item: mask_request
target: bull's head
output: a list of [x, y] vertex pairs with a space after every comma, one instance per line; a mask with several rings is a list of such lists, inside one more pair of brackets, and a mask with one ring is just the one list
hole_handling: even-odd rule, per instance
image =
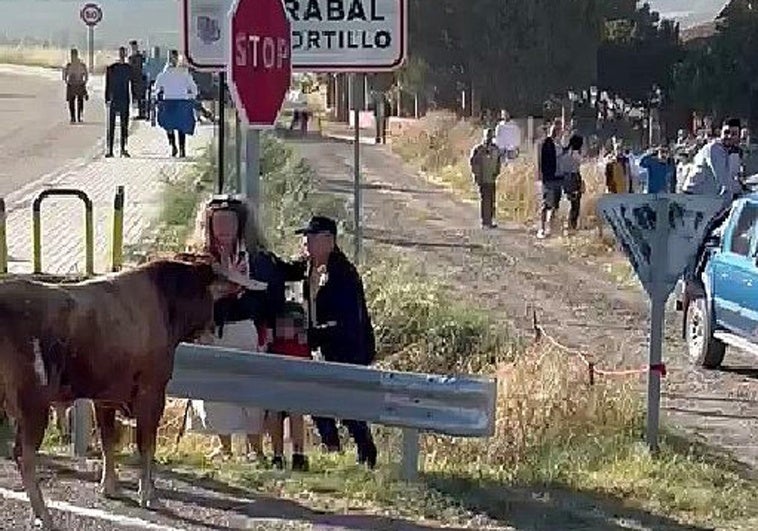
[[213, 310], [214, 302], [225, 296], [238, 292], [240, 288], [257, 290], [266, 289], [266, 285], [248, 279], [243, 275], [231, 271], [226, 267], [216, 263], [212, 256], [204, 254], [181, 253], [174, 256], [173, 260], [163, 261], [163, 265], [156, 266], [164, 273], [159, 275], [161, 288], [168, 303], [168, 317], [171, 328], [175, 331], [175, 337], [180, 341], [191, 340], [211, 329], [213, 324]]

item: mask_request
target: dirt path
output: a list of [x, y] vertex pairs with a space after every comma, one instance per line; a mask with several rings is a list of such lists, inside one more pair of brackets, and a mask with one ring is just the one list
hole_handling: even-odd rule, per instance
[[[413, 260], [429, 274], [442, 279], [460, 297], [510, 323], [517, 334], [533, 334], [529, 306], [536, 308], [540, 323], [562, 344], [587, 351], [601, 368], [642, 367], [647, 358], [648, 303], [640, 290], [618, 287], [597, 263], [570, 255], [558, 241], [539, 242], [522, 225], [502, 224], [499, 229], [483, 231], [479, 226], [478, 207], [425, 180], [385, 146], [362, 145], [365, 236], [368, 244], [389, 245]], [[679, 339], [680, 317], [673, 311], [668, 312], [667, 344], [663, 355], [669, 372], [664, 381], [664, 413], [667, 423], [687, 430], [717, 449], [729, 450], [747, 473], [758, 470], [758, 361], [731, 349], [727, 356], [727, 367], [720, 371], [702, 371], [689, 368]], [[352, 199], [352, 144], [338, 138], [301, 140], [295, 145], [316, 171], [325, 190], [344, 195], [347, 202]]]

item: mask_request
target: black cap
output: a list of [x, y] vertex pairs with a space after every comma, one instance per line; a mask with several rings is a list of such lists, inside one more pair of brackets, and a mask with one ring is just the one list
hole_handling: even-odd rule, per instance
[[297, 230], [294, 234], [306, 234], [329, 233], [336, 236], [337, 234], [337, 224], [333, 219], [323, 216], [313, 216], [305, 227]]

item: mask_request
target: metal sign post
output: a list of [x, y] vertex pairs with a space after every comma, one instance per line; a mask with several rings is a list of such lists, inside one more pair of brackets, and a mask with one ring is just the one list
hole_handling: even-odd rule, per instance
[[[651, 264], [653, 276], [653, 286], [650, 297], [651, 314], [649, 356], [648, 386], [646, 436], [646, 441], [651, 450], [657, 450], [658, 446], [660, 417], [660, 403], [663, 350], [666, 302], [674, 286], [668, 287], [665, 283], [664, 273], [668, 270], [668, 246], [670, 224], [657, 222], [655, 227], [654, 238], [651, 251]], [[667, 220], [669, 211], [669, 202], [665, 199], [658, 199], [655, 204], [656, 220]]]
[[228, 21], [229, 33], [227, 69], [229, 74], [229, 88], [237, 110], [245, 127], [245, 176], [242, 180], [244, 193], [251, 205], [254, 217], [260, 219], [260, 129], [270, 129], [274, 126], [291, 81], [291, 28], [281, 0], [235, 0], [229, 13]]
[[225, 96], [226, 80], [226, 75], [223, 71], [218, 74], [219, 91], [218, 89], [218, 100], [219, 102], [218, 109], [218, 180], [217, 193], [222, 195], [225, 183], [225, 153], [226, 145], [226, 100]]
[[351, 104], [353, 109], [354, 141], [353, 152], [354, 202], [353, 208], [354, 212], [354, 260], [356, 264], [360, 263], [362, 244], [362, 206], [360, 152], [360, 111], [363, 107], [364, 91], [364, 75], [360, 74], [352, 74]]
[[710, 226], [710, 222], [723, 206], [722, 199], [706, 196], [663, 194], [617, 194], [605, 196], [599, 202], [598, 209], [601, 215], [611, 226], [649, 297], [651, 306], [651, 322], [649, 354], [646, 441], [653, 452], [658, 449], [660, 415], [661, 379], [666, 373], [662, 352], [663, 348], [665, 315], [665, 305], [679, 278], [693, 261]]
[[102, 10], [98, 4], [94, 3], [87, 3], [80, 9], [80, 18], [88, 27], [88, 68], [90, 75], [93, 73], [94, 67], [94, 27], [101, 22], [103, 15]]

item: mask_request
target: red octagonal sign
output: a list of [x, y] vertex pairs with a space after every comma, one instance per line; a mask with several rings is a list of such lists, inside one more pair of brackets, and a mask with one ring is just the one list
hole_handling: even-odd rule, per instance
[[285, 97], [289, 89], [292, 69], [291, 60], [291, 34], [290, 23], [283, 6], [282, 0], [235, 0], [229, 14], [230, 55], [227, 65], [231, 94], [236, 106], [240, 111], [241, 119], [248, 127], [261, 129], [273, 127]]

